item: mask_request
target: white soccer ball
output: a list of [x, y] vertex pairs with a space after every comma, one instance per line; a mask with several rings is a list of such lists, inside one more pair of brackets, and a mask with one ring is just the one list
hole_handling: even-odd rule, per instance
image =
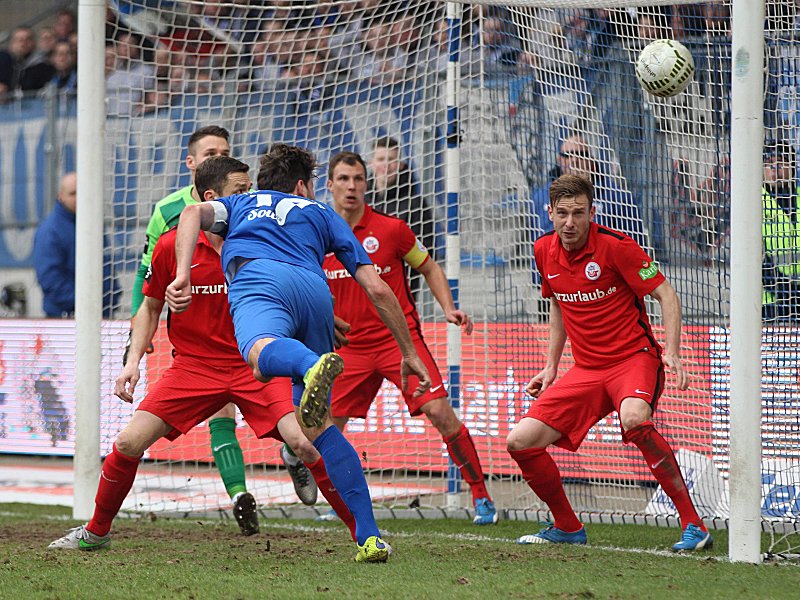
[[640, 53], [636, 63], [636, 76], [643, 88], [651, 94], [661, 97], [670, 97], [681, 93], [691, 82], [695, 69], [692, 55], [684, 45], [674, 40], [664, 39], [659, 39], [648, 44]]

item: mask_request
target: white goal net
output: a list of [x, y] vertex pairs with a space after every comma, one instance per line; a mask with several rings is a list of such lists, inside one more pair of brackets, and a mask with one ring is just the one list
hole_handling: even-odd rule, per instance
[[[256, 169], [259, 157], [273, 142], [296, 144], [312, 150], [320, 163], [316, 197], [327, 199], [326, 162], [340, 150], [359, 151], [374, 173], [375, 143], [390, 137], [397, 143], [397, 176], [386, 183], [371, 180], [370, 203], [391, 213], [406, 205], [406, 218], [440, 264], [459, 265], [457, 292], [460, 305], [477, 321], [474, 334], [462, 338], [460, 365], [449, 365], [444, 316], [423, 281], [412, 281], [426, 339], [446, 378], [449, 366], [459, 366], [459, 412], [475, 441], [495, 502], [507, 518], [545, 519], [545, 508], [525, 485], [505, 447], [505, 436], [530, 406], [523, 387], [545, 364], [548, 313], [532, 258], [533, 240], [551, 228], [546, 209], [548, 184], [562, 172], [589, 175], [595, 187], [598, 222], [631, 235], [653, 256], [679, 293], [684, 308], [683, 355], [691, 375], [690, 389], [681, 393], [668, 378], [655, 423], [674, 448], [699, 512], [711, 526], [725, 527], [729, 514], [730, 199], [731, 5], [729, 1], [629, 8], [630, 2], [538, 2], [459, 6], [460, 27], [448, 27], [444, 4], [414, 0], [303, 2], [110, 0], [106, 33], [107, 122], [105, 227], [113, 273], [124, 289], [118, 326], [104, 335], [102, 445], [104, 454], [132, 411], [111, 397], [111, 385], [119, 367], [147, 225], [156, 202], [191, 182], [185, 161], [189, 136], [200, 127], [217, 124], [230, 132], [231, 153]], [[800, 9], [795, 2], [767, 1], [763, 202], [775, 203], [782, 225], [765, 226], [762, 409], [764, 527], [793, 532], [800, 514], [800, 409], [798, 405], [800, 291], [798, 175], [795, 156], [800, 147]], [[450, 514], [472, 510], [467, 487], [454, 479], [440, 435], [424, 418], [411, 418], [397, 390], [387, 382], [365, 420], [352, 420], [345, 433], [363, 458], [376, 505], [403, 516], [423, 510]], [[638, 450], [622, 443], [618, 418], [613, 414], [593, 428], [578, 453], [552, 450], [575, 508], [583, 519], [678, 524], [675, 509], [654, 481]], [[207, 425], [173, 442], [160, 441], [146, 454], [128, 509], [185, 513], [227, 509], [229, 502], [213, 466]], [[692, 53], [696, 70], [690, 87], [672, 99], [649, 96], [636, 81], [634, 63], [642, 47], [659, 37], [680, 40]], [[257, 440], [240, 418], [238, 432], [248, 467], [248, 486], [264, 508], [297, 513], [300, 509], [278, 455], [278, 442]], [[142, 394], [171, 361], [171, 346], [161, 330], [147, 364]], [[445, 95], [449, 62], [458, 48], [457, 127]], [[457, 202], [445, 182], [446, 156], [456, 156], [461, 169]], [[447, 245], [448, 221], [457, 215], [459, 245]], [[656, 334], [663, 339], [657, 304], [648, 304]], [[64, 108], [63, 123], [74, 125], [74, 111]], [[568, 347], [561, 368], [572, 365]]]

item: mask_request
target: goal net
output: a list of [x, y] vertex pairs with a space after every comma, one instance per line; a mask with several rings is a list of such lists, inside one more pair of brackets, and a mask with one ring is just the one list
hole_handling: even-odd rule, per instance
[[[188, 137], [201, 126], [218, 125], [229, 130], [232, 154], [256, 168], [259, 156], [275, 141], [312, 149], [320, 163], [317, 198], [327, 199], [326, 162], [341, 149], [360, 152], [375, 174], [375, 142], [387, 136], [397, 141], [396, 176], [371, 178], [370, 203], [389, 212], [400, 210], [440, 264], [456, 265], [459, 303], [476, 321], [475, 333], [461, 340], [460, 365], [448, 365], [447, 331], [441, 310], [420, 278], [411, 279], [425, 337], [446, 378], [449, 367], [459, 367], [458, 408], [476, 443], [494, 500], [508, 518], [545, 519], [546, 507], [527, 489], [505, 448], [505, 436], [529, 407], [524, 384], [544, 366], [548, 338], [547, 309], [532, 259], [533, 240], [551, 228], [546, 209], [548, 184], [561, 173], [576, 172], [590, 176], [596, 188], [597, 221], [632, 236], [655, 258], [680, 295], [685, 313], [682, 352], [692, 380], [684, 393], [668, 377], [655, 422], [675, 450], [699, 512], [711, 526], [724, 526], [728, 517], [729, 435], [729, 286], [731, 37], [729, 1], [624, 9], [632, 2], [520, 2], [510, 6], [464, 5], [459, 27], [448, 28], [444, 4], [425, 2], [211, 2], [164, 0], [111, 0], [107, 26], [106, 231], [112, 245], [114, 274], [126, 290], [119, 318], [126, 318], [149, 218], [157, 201], [191, 182], [185, 163]], [[797, 523], [800, 486], [797, 323], [800, 298], [794, 287], [797, 243], [766, 244], [763, 358], [763, 519], [789, 532]], [[363, 458], [375, 504], [398, 516], [429, 510], [440, 514], [471, 511], [468, 489], [454, 478], [440, 434], [423, 418], [411, 418], [396, 388], [386, 383], [365, 420], [352, 419], [345, 433]], [[677, 524], [677, 514], [635, 447], [623, 445], [616, 414], [594, 426], [577, 454], [550, 449], [567, 484], [568, 495], [583, 519]], [[797, 29], [800, 12], [794, 3], [768, 1], [765, 102], [765, 195], [788, 217], [789, 228], [772, 237], [787, 236], [797, 222], [798, 91], [800, 87]], [[148, 451], [128, 507], [140, 511], [198, 512], [228, 508], [229, 501], [213, 468], [207, 425], [173, 442], [161, 441]], [[697, 71], [688, 89], [674, 98], [655, 98], [641, 90], [633, 66], [640, 49], [656, 38], [678, 39], [691, 51]], [[293, 511], [299, 506], [273, 440], [257, 440], [240, 418], [238, 433], [248, 467], [248, 486], [265, 510]], [[131, 408], [113, 399], [104, 384], [103, 452], [130, 416]], [[161, 330], [146, 363], [140, 397], [170, 362], [170, 344]], [[127, 327], [104, 338], [106, 382], [114, 381]], [[445, 99], [448, 62], [455, 47], [458, 52], [457, 127]], [[457, 206], [445, 178], [446, 156], [457, 156], [460, 172]], [[458, 215], [458, 244], [448, 243], [448, 220]], [[647, 304], [657, 335], [663, 338], [657, 303]], [[568, 346], [560, 369], [573, 364]]]

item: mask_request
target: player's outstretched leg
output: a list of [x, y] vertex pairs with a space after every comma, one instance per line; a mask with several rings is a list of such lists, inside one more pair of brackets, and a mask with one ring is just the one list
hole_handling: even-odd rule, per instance
[[306, 373], [303, 379], [305, 386], [300, 402], [300, 414], [303, 425], [308, 428], [318, 428], [322, 426], [328, 413], [330, 391], [336, 377], [341, 374], [344, 368], [343, 358], [334, 352], [322, 354], [319, 359]]
[[322, 456], [329, 477], [356, 521], [356, 539], [359, 550], [356, 558], [357, 562], [386, 562], [391, 551], [390, 546], [382, 539], [374, 517], [369, 491], [358, 454], [335, 425], [331, 424], [312, 442]]
[[463, 478], [469, 485], [472, 493], [475, 512], [473, 523], [480, 525], [485, 525], [497, 523], [498, 519], [497, 511], [485, 485], [484, 476], [478, 455], [471, 436], [467, 428], [462, 423], [460, 427], [453, 435], [443, 437], [450, 456], [460, 471]]
[[303, 504], [311, 506], [316, 503], [318, 495], [318, 487], [312, 474], [307, 465], [298, 457], [295, 454], [288, 445], [284, 443], [280, 450], [280, 455], [283, 463], [291, 476], [296, 494]]
[[264, 344], [262, 340], [256, 343], [248, 354], [248, 359], [257, 378], [284, 376], [291, 377], [295, 384], [303, 383], [304, 389], [300, 398], [300, 421], [307, 429], [317, 429], [323, 426], [328, 410], [330, 390], [334, 380], [343, 371], [343, 362], [340, 356], [332, 352], [324, 353], [320, 356], [299, 341], [291, 338], [279, 338]]
[[306, 465], [313, 475], [319, 489], [328, 502], [332, 507], [330, 512], [335, 516], [335, 520], [341, 519], [347, 526], [351, 534], [353, 541], [357, 541], [356, 532], [356, 522], [351, 512], [330, 480], [323, 459], [319, 458], [314, 462]]
[[641, 452], [654, 476], [676, 507], [683, 527], [681, 540], [672, 546], [672, 551], [694, 551], [712, 547], [714, 541], [695, 509], [675, 456], [667, 441], [659, 434], [651, 421], [646, 421], [625, 431], [625, 438], [636, 445]]
[[[220, 416], [209, 419], [209, 425], [212, 454], [224, 485], [233, 503], [233, 513], [243, 535], [252, 535], [259, 532], [256, 502], [251, 493], [247, 493], [245, 467], [243, 453], [236, 435], [236, 420], [231, 416]], [[233, 413], [233, 407], [230, 405], [221, 411], [217, 415]]]
[[141, 457], [133, 457], [122, 454], [114, 443], [112, 451], [103, 462], [93, 516], [88, 524], [72, 529], [63, 537], [56, 540], [50, 544], [48, 548], [59, 549], [95, 550], [110, 545], [111, 538], [109, 534], [112, 522], [118, 513], [125, 498], [132, 487]]
[[509, 450], [510, 455], [518, 464], [525, 480], [537, 496], [548, 506], [554, 517], [555, 523], [537, 533], [520, 537], [517, 542], [522, 544], [537, 543], [563, 543], [586, 544], [586, 534], [583, 526], [575, 514], [565, 493], [559, 471], [554, 461], [545, 448], [528, 448], [521, 450]]

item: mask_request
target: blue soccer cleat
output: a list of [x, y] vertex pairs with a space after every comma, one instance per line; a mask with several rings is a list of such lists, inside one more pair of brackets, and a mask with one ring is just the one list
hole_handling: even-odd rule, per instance
[[704, 531], [699, 527], [693, 524], [689, 524], [682, 533], [681, 540], [672, 546], [673, 552], [691, 552], [703, 549], [710, 549], [713, 545], [713, 539], [708, 531]]
[[497, 523], [498, 519], [498, 514], [492, 501], [487, 498], [480, 498], [475, 501], [475, 515], [472, 522], [477, 525], [487, 525]]
[[574, 532], [566, 532], [551, 525], [534, 534], [524, 535], [517, 539], [517, 544], [548, 544], [546, 543], [584, 545], [587, 543], [587, 535], [584, 527]]

